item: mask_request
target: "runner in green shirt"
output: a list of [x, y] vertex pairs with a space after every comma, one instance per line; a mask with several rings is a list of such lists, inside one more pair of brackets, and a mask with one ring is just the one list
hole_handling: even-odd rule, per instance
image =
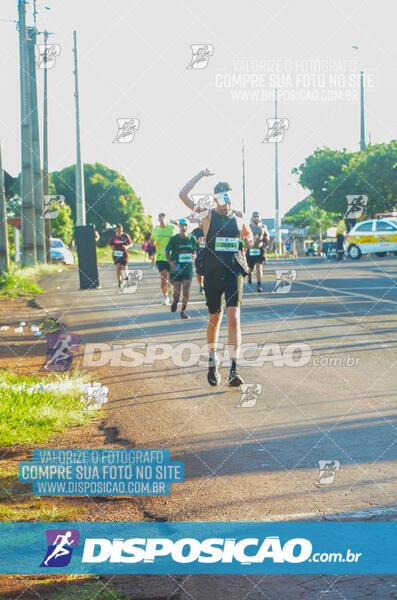
[[166, 222], [166, 216], [163, 212], [158, 215], [159, 222], [159, 226], [154, 227], [151, 234], [151, 238], [155, 244], [157, 252], [156, 257], [156, 265], [160, 274], [160, 284], [164, 297], [163, 304], [169, 306], [170, 302], [168, 294], [168, 289], [170, 273], [170, 268], [165, 253], [165, 249], [171, 237], [176, 233], [175, 226]]
[[185, 319], [190, 318], [185, 312], [189, 297], [190, 288], [193, 274], [193, 263], [195, 259], [197, 243], [194, 235], [188, 233], [188, 221], [182, 218], [179, 222], [180, 233], [172, 237], [169, 241], [165, 250], [167, 259], [171, 269], [171, 280], [174, 289], [173, 300], [171, 307], [171, 312], [176, 312], [182, 289], [182, 299], [181, 318]]

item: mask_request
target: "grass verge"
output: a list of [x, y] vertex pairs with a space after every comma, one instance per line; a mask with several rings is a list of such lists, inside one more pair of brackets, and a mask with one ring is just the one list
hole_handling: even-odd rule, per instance
[[[20, 376], [3, 370], [0, 374], [0, 446], [10, 446], [16, 444], [27, 444], [47, 441], [53, 434], [73, 425], [82, 425], [86, 423], [92, 418], [92, 414], [86, 408], [86, 403], [82, 400], [81, 386], [90, 382], [91, 378], [89, 375], [77, 372], [52, 374], [44, 379], [34, 376]], [[51, 383], [62, 384], [56, 389], [42, 391], [38, 389], [28, 390], [33, 386], [40, 383]]]
[[0, 522], [17, 522], [21, 521], [38, 522], [73, 522], [80, 513], [80, 509], [58, 507], [54, 504], [50, 505], [46, 504], [40, 500], [32, 497], [31, 501], [18, 502], [17, 498], [14, 497], [12, 505], [9, 505], [3, 502], [0, 503]]
[[[97, 260], [98, 264], [113, 264], [112, 249], [109, 245], [105, 247], [97, 247]], [[129, 262], [143, 262], [145, 258], [143, 250], [137, 249], [132, 249], [132, 248], [128, 250], [129, 254]]]
[[63, 267], [58, 264], [40, 264], [30, 267], [21, 267], [11, 263], [8, 273], [0, 273], [0, 297], [11, 298], [22, 297], [29, 298], [36, 294], [40, 294], [44, 292], [37, 283], [37, 279], [43, 275], [54, 273]]
[[123, 594], [121, 594], [111, 587], [102, 583], [86, 583], [81, 586], [79, 585], [68, 585], [62, 590], [51, 595], [49, 600], [125, 600], [129, 600], [130, 597]]

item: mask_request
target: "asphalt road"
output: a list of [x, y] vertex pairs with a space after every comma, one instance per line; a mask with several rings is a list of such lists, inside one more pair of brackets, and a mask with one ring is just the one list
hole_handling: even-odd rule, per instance
[[[169, 448], [172, 459], [185, 462], [185, 483], [173, 484], [171, 496], [146, 500], [151, 516], [172, 521], [277, 521], [309, 519], [352, 520], [393, 520], [397, 519], [396, 490], [397, 430], [396, 365], [397, 321], [397, 259], [390, 257], [338, 263], [316, 258], [310, 259], [270, 261], [266, 264], [262, 295], [245, 285], [242, 319], [243, 343], [253, 345], [241, 370], [245, 383], [263, 387], [257, 397], [242, 397], [241, 391], [226, 386], [227, 367], [222, 368], [223, 382], [219, 389], [207, 386], [205, 365], [182, 366], [180, 361], [187, 360], [188, 350], [181, 354], [181, 344], [199, 348], [205, 344], [207, 310], [194, 280], [188, 322], [162, 305], [158, 274], [145, 265], [135, 263], [134, 268], [143, 270], [143, 278], [135, 294], [118, 294], [112, 265], [100, 267], [101, 289], [80, 291], [76, 269], [63, 272], [44, 280], [48, 293], [39, 300], [42, 306], [82, 338], [78, 362], [87, 368], [87, 360], [95, 361], [100, 380], [110, 386], [110, 401], [105, 410], [108, 441], [115, 447]], [[167, 344], [156, 352], [169, 356], [137, 367], [122, 366], [119, 361], [132, 359], [120, 349], [131, 342], [149, 345], [140, 350], [148, 361], [154, 344]], [[356, 578], [332, 578], [337, 585], [323, 597], [364, 598]], [[276, 268], [297, 271], [289, 293], [274, 293]], [[392, 598], [396, 578], [375, 579], [373, 598]], [[277, 597], [280, 578], [267, 578], [267, 596], [256, 592], [248, 598]], [[299, 587], [284, 598], [320, 598], [319, 591]], [[319, 477], [319, 460], [331, 463], [329, 478]], [[100, 349], [113, 352], [92, 354], [94, 344], [105, 344]], [[223, 317], [221, 342], [226, 343], [227, 327]], [[365, 588], [370, 583], [367, 577], [359, 578]], [[338, 585], [347, 588], [333, 597]]]

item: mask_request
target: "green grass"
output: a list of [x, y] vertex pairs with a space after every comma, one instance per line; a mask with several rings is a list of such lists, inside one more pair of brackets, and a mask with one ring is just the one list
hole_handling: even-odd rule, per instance
[[11, 506], [4, 503], [0, 503], [0, 522], [16, 522], [20, 521], [41, 522], [73, 522], [80, 513], [80, 509], [64, 508], [59, 508], [53, 504], [49, 506], [45, 504], [40, 500], [35, 499], [30, 502], [25, 501], [20, 503], [14, 500]]
[[[98, 264], [113, 264], [112, 249], [109, 245], [105, 247], [97, 247], [97, 260]], [[143, 250], [133, 249], [129, 249], [129, 262], [144, 262], [144, 254]]]
[[21, 267], [11, 263], [8, 273], [0, 273], [0, 296], [8, 298], [24, 297], [27, 298], [37, 294], [43, 293], [43, 291], [37, 283], [37, 279], [43, 275], [50, 274], [56, 272], [61, 266], [57, 264], [40, 264], [30, 267]]
[[125, 600], [129, 600], [129, 597], [119, 593], [113, 587], [99, 583], [86, 583], [81, 586], [79, 585], [67, 585], [63, 590], [51, 595], [49, 600]]
[[[8, 446], [16, 444], [23, 444], [43, 442], [48, 440], [55, 433], [73, 425], [82, 425], [88, 422], [92, 417], [81, 397], [80, 385], [90, 381], [90, 376], [76, 372], [52, 374], [45, 379], [34, 376], [19, 376], [15, 374], [3, 371], [0, 375], [0, 384], [6, 383], [0, 386], [0, 446]], [[36, 391], [29, 394], [26, 389], [10, 389], [12, 384], [25, 384], [26, 388], [41, 382], [70, 383], [70, 388], [62, 390]]]

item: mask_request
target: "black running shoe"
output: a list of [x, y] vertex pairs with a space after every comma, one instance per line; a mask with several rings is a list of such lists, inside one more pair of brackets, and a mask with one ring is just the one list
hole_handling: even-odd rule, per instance
[[262, 287], [258, 285], [257, 288], [257, 292], [263, 292], [263, 291]]
[[181, 319], [190, 319], [190, 316], [185, 313], [185, 311], [181, 311], [180, 315], [181, 317]]
[[251, 274], [248, 274], [248, 284], [251, 285], [252, 283], [252, 278]]
[[171, 305], [171, 312], [176, 312], [177, 308], [177, 302], [173, 302]]
[[214, 386], [218, 386], [221, 382], [221, 378], [217, 367], [209, 367], [208, 369], [207, 378], [210, 385]]
[[237, 387], [243, 384], [244, 382], [239, 373], [236, 369], [234, 369], [230, 371], [229, 378], [229, 382], [228, 380], [229, 385], [233, 387]]

